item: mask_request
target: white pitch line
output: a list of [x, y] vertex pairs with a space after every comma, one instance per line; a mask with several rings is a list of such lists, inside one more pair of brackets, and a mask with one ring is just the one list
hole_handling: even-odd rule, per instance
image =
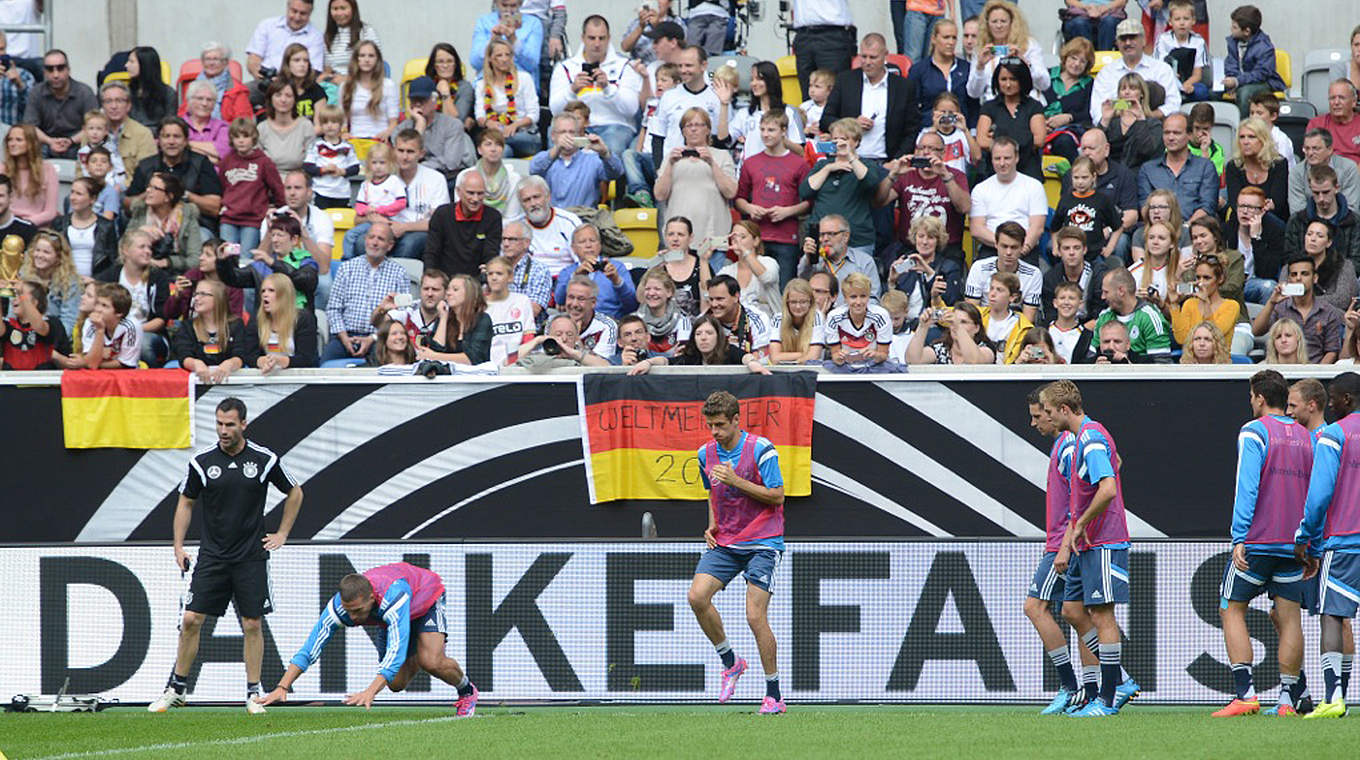
[[76, 758], [104, 757], [155, 751], [176, 750], [198, 747], [240, 745], [270, 740], [364, 730], [397, 726], [405, 726], [454, 721], [459, 719], [454, 716], [420, 719], [407, 719], [322, 729], [299, 730], [196, 742], [163, 743], [150, 745], [44, 756], [34, 760], [72, 760]]

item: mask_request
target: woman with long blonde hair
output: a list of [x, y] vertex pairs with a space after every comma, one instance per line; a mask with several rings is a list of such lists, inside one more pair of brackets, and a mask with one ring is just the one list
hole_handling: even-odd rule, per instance
[[286, 275], [275, 272], [264, 278], [259, 286], [259, 302], [254, 333], [257, 357], [255, 366], [265, 374], [281, 369], [303, 367], [316, 367], [318, 363], [317, 328], [315, 318], [310, 311], [298, 308], [295, 290], [292, 282]]
[[824, 349], [824, 316], [815, 307], [814, 293], [808, 280], [794, 277], [785, 287], [782, 300], [782, 310], [774, 314], [769, 347], [770, 362], [774, 364], [801, 364], [811, 361], [821, 361]]
[[1182, 364], [1231, 364], [1231, 359], [1222, 330], [1213, 321], [1203, 321], [1191, 330], [1184, 346], [1180, 362]]
[[1286, 318], [1275, 321], [1267, 335], [1265, 364], [1310, 364], [1307, 346], [1301, 327], [1294, 320]]
[[1176, 246], [1177, 232], [1169, 222], [1152, 222], [1146, 228], [1146, 255], [1128, 269], [1137, 282], [1137, 295], [1161, 307], [1170, 291], [1179, 281], [1179, 267], [1180, 253]]
[[75, 326], [83, 285], [75, 267], [70, 246], [66, 239], [58, 233], [46, 229], [37, 231], [25, 254], [18, 278], [39, 281], [47, 290], [47, 316], [58, 319], [70, 336]]
[[203, 279], [196, 283], [189, 319], [174, 333], [172, 344], [172, 358], [178, 360], [181, 367], [198, 375], [200, 381], [206, 384], [221, 383], [232, 373], [254, 359], [251, 349], [252, 344], [242, 323], [230, 313], [226, 289], [220, 281]]
[[1289, 217], [1289, 170], [1287, 160], [1278, 153], [1272, 134], [1271, 126], [1257, 116], [1240, 121], [1234, 145], [1233, 158], [1224, 165], [1223, 173], [1228, 207], [1236, 214], [1236, 206], [1238, 195], [1246, 186], [1260, 187], [1267, 196], [1266, 210], [1282, 222], [1287, 222]]
[[356, 46], [349, 62], [347, 79], [341, 89], [341, 106], [348, 118], [349, 126], [348, 130], [351, 138], [381, 141], [387, 140], [398, 123], [399, 103], [397, 87], [391, 78], [385, 76], [383, 57], [378, 45], [365, 39]]
[[537, 127], [539, 100], [533, 77], [515, 67], [513, 47], [506, 40], [497, 38], [487, 44], [482, 74], [477, 84], [474, 114], [478, 126], [482, 129], [494, 129], [501, 132], [514, 157], [526, 157], [534, 155], [540, 148]]
[[[1037, 40], [1031, 36], [1025, 16], [1015, 4], [1006, 0], [989, 0], [979, 15], [979, 33], [966, 90], [969, 96], [984, 102], [993, 98], [995, 94], [992, 90], [993, 74], [997, 63], [1003, 58], [1020, 58], [1031, 71], [1033, 89], [1032, 95], [1042, 102], [1042, 92], [1048, 89], [1050, 81], [1049, 72], [1044, 64], [1043, 51]], [[1005, 48], [1004, 53], [998, 49], [1001, 45]]]
[[42, 160], [41, 147], [35, 127], [30, 124], [19, 124], [10, 127], [6, 135], [4, 169], [12, 184], [10, 209], [13, 213], [39, 227], [46, 226], [59, 215], [59, 181], [56, 165]]

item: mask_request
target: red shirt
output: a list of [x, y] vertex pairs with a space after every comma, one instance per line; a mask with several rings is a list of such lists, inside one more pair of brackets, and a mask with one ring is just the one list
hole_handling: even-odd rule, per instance
[[[64, 330], [60, 322], [52, 318], [48, 318], [49, 333], [45, 336], [39, 336], [32, 328], [20, 323], [16, 316], [4, 320], [3, 343], [3, 354], [4, 368], [12, 370], [32, 370], [50, 361], [55, 345], [66, 343]], [[69, 345], [62, 345], [64, 353], [70, 351]]]
[[238, 155], [234, 150], [220, 160], [217, 170], [223, 189], [221, 222], [241, 226], [258, 227], [270, 209], [284, 203], [284, 193], [279, 172], [272, 160], [261, 149], [257, 148], [245, 157]]
[[1353, 117], [1350, 122], [1344, 125], [1338, 122], [1329, 113], [1312, 118], [1307, 125], [1307, 129], [1321, 128], [1331, 132], [1333, 139], [1333, 149], [1335, 153], [1356, 162], [1360, 162], [1360, 116]]
[[[800, 203], [799, 186], [811, 169], [802, 156], [792, 152], [776, 157], [762, 152], [748, 158], [743, 162], [739, 176], [736, 196], [760, 207], [787, 206]], [[798, 221], [796, 217], [790, 217], [776, 223], [765, 219], [758, 220], [762, 238], [766, 242], [793, 244], [797, 242], [798, 232]]]
[[[912, 221], [920, 215], [926, 214], [943, 219], [950, 244], [961, 244], [963, 231], [963, 215], [958, 212], [951, 201], [947, 187], [942, 177], [924, 178], [917, 169], [910, 169], [894, 181], [893, 188], [897, 193], [899, 206], [902, 212], [897, 215], [897, 239], [911, 244], [909, 232]], [[965, 194], [970, 191], [965, 176], [957, 170], [949, 168], [955, 181]]]

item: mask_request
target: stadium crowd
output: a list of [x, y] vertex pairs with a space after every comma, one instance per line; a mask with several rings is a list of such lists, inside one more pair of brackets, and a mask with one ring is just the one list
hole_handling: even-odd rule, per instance
[[[662, 364], [819, 365], [836, 372], [896, 372], [911, 364], [1353, 362], [1360, 348], [1359, 120], [1360, 26], [1350, 36], [1355, 57], [1332, 71], [1327, 110], [1291, 136], [1278, 125], [1286, 82], [1260, 10], [1247, 4], [1231, 12], [1221, 79], [1207, 58], [1205, 2], [1170, 0], [1142, 13], [1124, 0], [1065, 0], [1060, 12], [1065, 40], [1051, 68], [1020, 7], [1006, 0], [893, 2], [894, 37], [856, 31], [847, 0], [793, 0], [792, 67], [732, 55], [733, 5], [648, 0], [619, 19], [593, 15], [569, 24], [565, 0], [496, 0], [476, 22], [470, 51], [437, 41], [415, 77], [384, 57], [379, 29], [361, 16], [358, 0], [284, 1], [283, 15], [262, 20], [245, 46], [244, 69], [226, 44], [209, 41], [173, 84], [154, 46], [117, 53], [92, 86], [75, 79], [63, 51], [13, 50], [0, 58], [0, 118], [7, 126], [0, 189], [0, 339], [5, 369], [181, 366], [214, 383], [240, 368], [381, 366], [395, 372], [623, 365], [640, 374]], [[1215, 142], [1216, 100], [1238, 110], [1231, 146]], [[618, 221], [652, 208], [653, 237], [630, 235]], [[61, 192], [59, 161], [78, 177]]]

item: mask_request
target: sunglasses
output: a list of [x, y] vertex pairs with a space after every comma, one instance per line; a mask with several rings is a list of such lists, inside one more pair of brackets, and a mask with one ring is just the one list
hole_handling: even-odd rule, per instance
[[58, 72], [67, 70], [69, 68], [68, 64], [58, 64], [54, 65], [44, 65], [44, 70], [48, 72]]

